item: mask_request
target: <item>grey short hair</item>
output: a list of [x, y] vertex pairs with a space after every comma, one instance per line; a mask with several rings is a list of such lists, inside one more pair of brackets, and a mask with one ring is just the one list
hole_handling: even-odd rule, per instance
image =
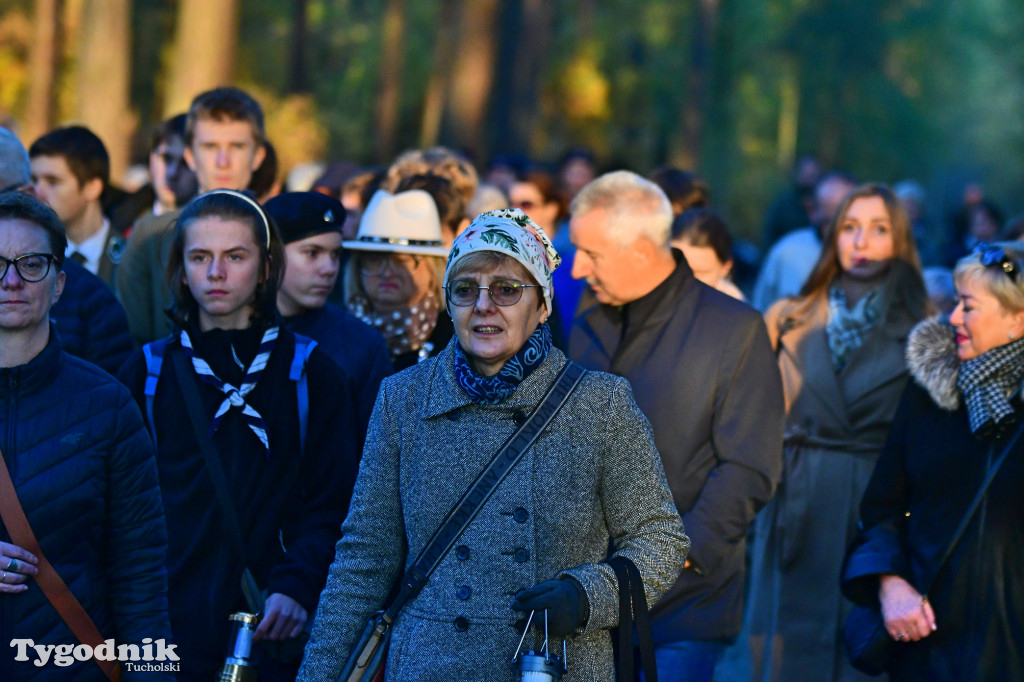
[[570, 207], [570, 214], [578, 218], [596, 210], [605, 210], [608, 217], [608, 236], [624, 247], [644, 236], [659, 247], [668, 248], [671, 232], [671, 224], [674, 216], [671, 203], [661, 188], [656, 184], [631, 171], [622, 170], [604, 174], [587, 184], [575, 197]]
[[14, 133], [6, 128], [0, 127], [0, 190], [10, 187], [21, 187], [29, 184], [31, 180], [30, 160], [27, 150]]

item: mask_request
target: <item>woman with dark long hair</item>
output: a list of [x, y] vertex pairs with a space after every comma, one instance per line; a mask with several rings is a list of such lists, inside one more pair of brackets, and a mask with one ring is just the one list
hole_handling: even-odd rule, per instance
[[822, 253], [798, 297], [778, 301], [765, 315], [782, 374], [787, 412], [782, 479], [777, 494], [756, 520], [747, 625], [755, 679], [856, 679], [857, 675], [840, 647], [838, 633], [850, 605], [839, 593], [838, 580], [845, 551], [856, 532], [857, 508], [880, 452], [908, 376], [903, 349], [912, 326], [926, 315], [928, 303], [909, 221], [899, 201], [885, 185], [867, 184], [854, 189], [842, 202], [826, 231]]

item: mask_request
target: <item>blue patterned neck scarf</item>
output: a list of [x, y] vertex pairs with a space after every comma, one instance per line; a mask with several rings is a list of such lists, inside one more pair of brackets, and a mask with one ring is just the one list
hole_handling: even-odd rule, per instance
[[545, 361], [552, 346], [550, 327], [546, 323], [538, 326], [531, 336], [519, 351], [509, 359], [498, 373], [491, 377], [484, 377], [475, 371], [461, 347], [456, 342], [455, 355], [455, 374], [458, 383], [472, 401], [478, 404], [492, 405], [500, 403], [507, 399], [524, 379]]

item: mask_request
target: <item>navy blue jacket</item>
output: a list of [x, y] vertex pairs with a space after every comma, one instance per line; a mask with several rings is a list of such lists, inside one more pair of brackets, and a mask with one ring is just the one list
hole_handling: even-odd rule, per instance
[[389, 352], [383, 337], [375, 330], [351, 314], [329, 303], [325, 307], [283, 319], [285, 326], [294, 332], [315, 340], [323, 351], [344, 370], [351, 380], [359, 430], [365, 434], [381, 381], [393, 373]]
[[[289, 373], [295, 347], [295, 336], [283, 328], [263, 374], [245, 400], [264, 418], [270, 449], [269, 453], [243, 419], [239, 409], [228, 410], [211, 438], [221, 459], [246, 546], [246, 558], [260, 589], [293, 597], [312, 617], [340, 534], [357, 473], [361, 436], [356, 432], [346, 374], [322, 352], [314, 348], [307, 365], [309, 411], [304, 453], [300, 447], [297, 391]], [[198, 439], [186, 410], [173, 356], [184, 354], [178, 339], [168, 342], [154, 399], [154, 415], [158, 465], [170, 539], [168, 555], [170, 616], [181, 658], [180, 680], [212, 680], [224, 659], [231, 612], [249, 610], [239, 584], [243, 561], [227, 529]], [[243, 375], [232, 357], [236, 355], [247, 367], [257, 350], [264, 329], [192, 331], [190, 335], [196, 351], [221, 379], [238, 387]], [[120, 376], [143, 406], [146, 368], [141, 350], [129, 359]], [[211, 420], [225, 397], [219, 389], [195, 379], [203, 412]], [[293, 679], [299, 663], [296, 659], [290, 670], [271, 671], [272, 661], [260, 663], [260, 680]]]
[[99, 278], [69, 258], [63, 265], [66, 281], [63, 293], [51, 309], [50, 316], [57, 329], [62, 347], [64, 351], [95, 364], [115, 376], [134, 348], [125, 310], [109, 287]]
[[[128, 390], [99, 368], [63, 353], [51, 325], [51, 338], [44, 350], [26, 365], [0, 369], [0, 437], [4, 458], [26, 515], [45, 555], [91, 617], [102, 635], [119, 643], [140, 643], [143, 638], [171, 640], [167, 606], [167, 575], [164, 567], [167, 538], [152, 446], [139, 411]], [[0, 680], [106, 680], [97, 664], [89, 659], [68, 667], [34, 666], [35, 655], [30, 649], [28, 662], [14, 662], [16, 650], [7, 645], [15, 638], [31, 638], [38, 644], [79, 644], [36, 584], [31, 581], [27, 592], [0, 597]], [[125, 672], [124, 679], [171, 679], [171, 674]], [[0, 526], [0, 540], [11, 542], [6, 527]]]

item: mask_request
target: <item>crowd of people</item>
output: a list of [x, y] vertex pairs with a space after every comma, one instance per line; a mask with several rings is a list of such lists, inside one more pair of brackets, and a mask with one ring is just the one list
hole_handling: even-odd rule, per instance
[[[441, 147], [405, 152], [384, 168], [325, 163], [293, 173], [283, 192], [259, 102], [240, 88], [222, 87], [196, 95], [188, 111], [159, 124], [150, 143], [149, 184], [131, 193], [113, 187], [104, 143], [83, 125], [62, 126], [30, 142], [0, 128], [0, 461], [12, 482], [0, 478], [0, 640], [59, 646], [164, 643], [175, 655], [157, 670], [119, 661], [123, 679], [215, 680], [223, 667], [255, 666], [261, 680], [335, 681], [351, 661], [367, 622], [383, 612], [391, 636], [384, 669], [387, 680], [520, 679], [515, 644], [558, 657], [565, 680], [612, 680], [625, 657], [610, 633], [622, 616], [620, 567], [636, 568], [649, 609], [653, 662], [660, 680], [857, 680], [870, 674], [853, 641], [866, 612], [887, 651], [879, 669], [895, 680], [1024, 679], [1024, 573], [1019, 569], [1024, 361], [1024, 250], [1020, 229], [973, 185], [945, 231], [929, 217], [920, 184], [861, 182], [808, 156], [767, 212], [760, 268], [714, 208], [712, 188], [698, 174], [674, 168], [600, 171], [592, 154], [574, 149], [556, 169], [504, 156], [479, 169], [464, 154]], [[59, 665], [26, 657], [15, 646], [0, 658], [0, 680], [103, 680], [113, 673], [110, 659], [77, 653]], [[235, 650], [233, 614], [252, 614], [251, 653]]]

